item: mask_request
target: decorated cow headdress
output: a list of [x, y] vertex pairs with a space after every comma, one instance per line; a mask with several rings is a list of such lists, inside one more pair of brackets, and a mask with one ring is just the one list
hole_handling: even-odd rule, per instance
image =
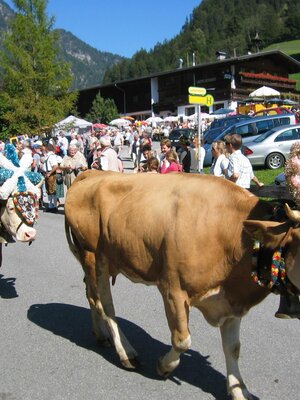
[[43, 182], [43, 177], [41, 174], [28, 171], [32, 161], [31, 157], [25, 157], [19, 160], [14, 146], [6, 143], [5, 150], [6, 157], [0, 152], [0, 200], [6, 200], [10, 197], [12, 197], [17, 211], [27, 224], [33, 225], [37, 216], [38, 204], [38, 200], [41, 194], [40, 188], [37, 186]]

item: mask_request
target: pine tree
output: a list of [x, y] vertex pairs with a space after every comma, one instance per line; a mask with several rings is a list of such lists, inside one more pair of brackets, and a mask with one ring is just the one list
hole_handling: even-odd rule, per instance
[[115, 103], [113, 99], [106, 99], [102, 98], [100, 94], [98, 93], [95, 98], [92, 104], [90, 111], [85, 117], [88, 121], [99, 121], [99, 122], [107, 124], [114, 119], [119, 117], [119, 114]]
[[13, 0], [17, 13], [11, 24], [4, 40], [4, 48], [0, 55], [1, 79], [3, 83], [2, 93], [0, 95], [0, 117], [2, 124], [2, 137], [5, 133], [9, 135], [26, 133], [30, 135], [41, 132], [46, 126], [50, 129], [56, 122], [65, 117], [76, 101], [77, 94], [69, 92], [72, 82], [72, 77], [69, 65], [58, 58], [59, 51], [58, 46], [58, 34], [53, 29], [54, 19], [47, 16], [46, 11], [48, 0]]

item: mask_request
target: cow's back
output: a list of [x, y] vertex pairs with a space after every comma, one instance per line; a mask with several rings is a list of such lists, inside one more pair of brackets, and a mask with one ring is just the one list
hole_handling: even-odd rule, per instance
[[[100, 250], [110, 260], [112, 276], [120, 271], [134, 280], [151, 283], [157, 281], [162, 275], [174, 270], [186, 284], [191, 295], [202, 289], [207, 290], [212, 283], [220, 282], [226, 278], [230, 272], [224, 260], [241, 256], [233, 253], [243, 251], [240, 242], [247, 239], [242, 233], [244, 219], [261, 217], [265, 210], [260, 204], [258, 199], [247, 191], [223, 179], [210, 176], [179, 174], [160, 175], [156, 174], [124, 174], [94, 171], [89, 171], [80, 175], [68, 191], [65, 210], [67, 220], [84, 249], [96, 252]], [[208, 264], [210, 269], [209, 281], [204, 285]]]

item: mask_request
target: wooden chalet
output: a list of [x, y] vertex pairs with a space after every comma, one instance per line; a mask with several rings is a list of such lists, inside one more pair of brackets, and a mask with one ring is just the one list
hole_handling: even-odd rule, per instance
[[140, 120], [154, 114], [163, 116], [172, 115], [189, 115], [195, 113], [195, 106], [188, 103], [188, 90], [190, 86], [202, 87], [214, 97], [214, 105], [208, 108], [201, 106], [201, 110], [211, 112], [219, 108], [236, 108], [239, 102], [245, 101], [251, 92], [262, 86], [269, 86], [279, 91], [282, 99], [288, 99], [300, 102], [300, 93], [296, 88], [297, 81], [289, 78], [289, 74], [300, 73], [300, 62], [280, 51], [274, 51], [262, 52], [236, 57], [219, 59], [214, 62], [206, 63], [152, 75], [140, 78], [127, 80], [80, 90], [78, 102], [78, 110], [82, 116], [89, 112], [93, 101], [98, 93], [104, 98], [110, 98], [114, 100], [120, 114], [134, 116]]

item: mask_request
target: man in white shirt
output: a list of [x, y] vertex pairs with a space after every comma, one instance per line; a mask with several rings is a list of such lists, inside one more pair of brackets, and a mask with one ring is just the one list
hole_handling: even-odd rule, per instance
[[122, 133], [119, 130], [115, 132], [114, 143], [114, 148], [117, 152], [117, 154], [119, 150], [121, 150], [124, 143], [124, 138]]
[[65, 133], [61, 131], [60, 133], [59, 131], [59, 136], [58, 140], [57, 145], [60, 146], [61, 150], [63, 153], [63, 155], [66, 155], [68, 150], [69, 143], [67, 138], [65, 137]]
[[25, 140], [23, 140], [22, 143], [22, 156], [20, 160], [20, 166], [28, 171], [31, 171], [31, 166], [33, 162], [33, 157], [31, 147], [29, 141]]
[[237, 134], [229, 134], [224, 137], [225, 142], [227, 151], [230, 153], [228, 168], [226, 173], [226, 177], [233, 182], [242, 187], [248, 189], [250, 188], [251, 180], [259, 187], [263, 186], [263, 183], [259, 181], [255, 175], [254, 175], [252, 166], [248, 158], [242, 154], [241, 150], [242, 146], [242, 139], [241, 135]]

